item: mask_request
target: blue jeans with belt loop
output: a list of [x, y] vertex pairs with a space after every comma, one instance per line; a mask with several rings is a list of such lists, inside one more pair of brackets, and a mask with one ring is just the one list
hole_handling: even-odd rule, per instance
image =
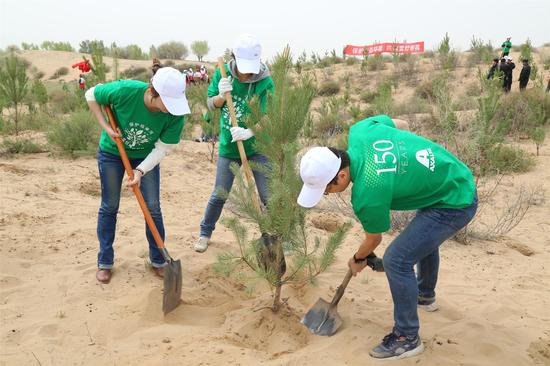
[[[200, 225], [200, 236], [206, 237], [210, 238], [220, 217], [227, 198], [224, 193], [230, 193], [234, 179], [234, 175], [229, 167], [234, 163], [241, 165], [241, 160], [219, 156], [217, 164], [216, 178], [215, 182], [214, 189], [208, 202], [203, 219]], [[265, 205], [268, 199], [268, 182], [266, 176], [262, 173], [253, 169], [253, 173], [255, 181], [261, 201]], [[255, 154], [248, 157], [248, 160], [257, 164], [268, 167], [268, 161], [266, 157], [260, 154]]]
[[[417, 311], [418, 298], [435, 298], [435, 289], [437, 281], [439, 265], [439, 246], [446, 240], [454, 235], [471, 221], [477, 210], [477, 194], [471, 206], [461, 209], [439, 208], [427, 208], [418, 210], [416, 215], [406, 228], [393, 241], [386, 250], [383, 259], [385, 271], [389, 283], [394, 306], [394, 332], [400, 336], [417, 336], [419, 329], [419, 321]], [[417, 277], [414, 271], [414, 265], [417, 265]]]
[[[98, 150], [98, 165], [101, 184], [101, 203], [98, 214], [97, 235], [99, 240], [98, 269], [112, 269], [114, 262], [114, 253], [113, 244], [115, 237], [117, 217], [119, 207], [121, 188], [125, 170], [120, 156]], [[149, 210], [161, 237], [164, 241], [165, 235], [162, 213], [160, 206], [160, 169], [158, 165], [141, 178], [140, 189]], [[165, 264], [164, 259], [158, 248], [151, 232], [146, 224], [146, 235], [149, 245], [150, 259], [152, 266], [159, 268]], [[133, 168], [137, 167], [144, 159], [130, 159], [130, 163]]]

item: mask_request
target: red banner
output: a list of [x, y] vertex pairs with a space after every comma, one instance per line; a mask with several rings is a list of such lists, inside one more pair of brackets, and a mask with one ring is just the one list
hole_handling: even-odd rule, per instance
[[345, 55], [354, 56], [360, 56], [377, 54], [388, 53], [408, 54], [415, 53], [420, 53], [424, 52], [424, 43], [422, 40], [421, 42], [409, 43], [381, 43], [372, 45], [364, 46], [360, 46], [346, 45], [344, 52]]

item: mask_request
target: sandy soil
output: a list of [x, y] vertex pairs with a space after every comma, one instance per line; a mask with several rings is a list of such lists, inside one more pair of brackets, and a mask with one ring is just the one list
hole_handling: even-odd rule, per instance
[[[162, 284], [147, 268], [142, 218], [132, 195], [127, 191], [122, 198], [116, 244], [116, 268], [111, 285], [99, 285], [95, 279], [97, 242], [95, 230], [99, 188], [96, 161], [91, 157], [72, 160], [52, 158], [45, 154], [3, 159], [0, 164], [1, 210], [0, 283], [1, 344], [0, 365], [132, 364], [231, 365], [356, 365], [377, 364], [368, 355], [368, 350], [377, 344], [392, 326], [392, 304], [385, 275], [366, 271], [352, 281], [338, 309], [345, 322], [342, 329], [330, 339], [311, 336], [298, 321], [319, 296], [329, 300], [346, 272], [345, 262], [360, 241], [361, 229], [356, 224], [340, 251], [338, 262], [320, 277], [319, 286], [305, 290], [285, 288], [283, 296], [289, 297], [288, 304], [278, 315], [268, 310], [253, 311], [270, 303], [270, 289], [261, 286], [250, 297], [234, 280], [217, 276], [212, 268], [219, 252], [237, 247], [232, 235], [220, 224], [210, 249], [203, 254], [194, 253], [192, 244], [197, 237], [199, 222], [214, 179], [215, 166], [207, 160], [207, 145], [183, 141], [176, 151], [162, 163], [162, 201], [169, 248], [173, 257], [181, 259], [183, 264], [183, 305], [164, 318], [160, 309]], [[409, 365], [507, 365], [550, 364], [550, 277], [549, 200], [542, 200], [529, 210], [524, 221], [502, 240], [473, 243], [467, 246], [450, 241], [443, 246], [438, 296], [441, 309], [434, 313], [421, 313], [421, 336], [428, 349], [419, 357], [398, 363]], [[530, 173], [506, 178], [498, 197], [503, 198], [519, 186], [529, 184], [550, 191], [550, 148], [546, 144], [537, 160], [538, 166]], [[378, 251], [381, 255], [392, 237], [387, 236]], [[526, 247], [534, 251], [529, 257], [520, 252]]]
[[[311, 336], [298, 321], [320, 296], [329, 300], [347, 271], [346, 262], [361, 241], [361, 227], [356, 223], [338, 253], [339, 260], [320, 277], [318, 286], [306, 289], [284, 288], [283, 295], [289, 302], [277, 315], [261, 308], [271, 303], [271, 290], [261, 284], [251, 296], [233, 279], [219, 276], [212, 270], [218, 253], [237, 249], [233, 235], [222, 225], [218, 225], [211, 247], [203, 254], [194, 253], [192, 246], [198, 235], [199, 224], [214, 181], [215, 165], [209, 162], [207, 144], [184, 141], [162, 163], [162, 204], [167, 235], [166, 243], [172, 256], [183, 260], [183, 304], [164, 318], [161, 310], [162, 284], [148, 268], [143, 219], [131, 191], [125, 191], [121, 202], [115, 247], [117, 265], [110, 285], [100, 285], [95, 279], [97, 247], [96, 223], [99, 200], [99, 181], [95, 157], [84, 157], [73, 160], [38, 154], [0, 159], [0, 365], [303, 365], [377, 365], [367, 354], [391, 330], [393, 307], [385, 275], [367, 270], [352, 280], [338, 308], [345, 324], [331, 339]], [[438, 295], [440, 310], [434, 313], [421, 313], [421, 335], [427, 349], [420, 357], [396, 362], [400, 365], [550, 365], [550, 147], [547, 143], [542, 149], [535, 168], [529, 173], [505, 177], [482, 215], [489, 223], [504, 209], [520, 187], [536, 187], [538, 194], [522, 222], [506, 236], [495, 241], [474, 241], [467, 246], [449, 240], [442, 248]], [[28, 51], [23, 54], [48, 77], [59, 67], [80, 60], [76, 54], [51, 51], [47, 56]], [[335, 215], [315, 209], [310, 215], [310, 230], [319, 236], [334, 228]], [[412, 88], [400, 88], [396, 100], [406, 100]], [[382, 255], [393, 235], [386, 235], [377, 253]], [[342, 77], [347, 71], [343, 65], [335, 65], [334, 77]], [[534, 143], [520, 142], [527, 153], [534, 154]], [[473, 77], [457, 82], [458, 94]], [[149, 66], [149, 61], [131, 61], [133, 65]], [[431, 68], [430, 60], [422, 60], [422, 69]], [[367, 86], [372, 90], [377, 84], [374, 78]], [[121, 60], [121, 70], [130, 65]]]

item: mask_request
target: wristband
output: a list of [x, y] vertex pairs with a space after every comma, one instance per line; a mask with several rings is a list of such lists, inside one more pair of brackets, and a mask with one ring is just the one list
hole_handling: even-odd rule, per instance
[[142, 175], [143, 177], [145, 175], [144, 171], [140, 168], [136, 168], [133, 170], [139, 171]]
[[365, 258], [357, 258], [356, 256], [356, 252], [353, 256], [354, 262], [357, 263], [361, 263], [367, 260], [366, 256]]

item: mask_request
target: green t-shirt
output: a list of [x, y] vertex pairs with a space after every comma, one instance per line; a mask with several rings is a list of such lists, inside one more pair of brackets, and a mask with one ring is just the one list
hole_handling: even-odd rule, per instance
[[[184, 122], [183, 116], [174, 116], [168, 113], [148, 111], [144, 103], [144, 93], [148, 87], [148, 83], [132, 80], [120, 80], [109, 83], [97, 85], [94, 90], [94, 96], [97, 102], [102, 105], [111, 105], [119, 127], [122, 133], [124, 145], [129, 158], [144, 158], [150, 153], [158, 139], [167, 144], [177, 144], [180, 140]], [[108, 136], [106, 132], [102, 131], [99, 144], [101, 150], [108, 153], [119, 155], [115, 142]]]
[[502, 45], [502, 51], [506, 53], [508, 53], [510, 50], [512, 46], [512, 43], [509, 41], [505, 41]]
[[[273, 79], [269, 76], [254, 83], [241, 83], [237, 78], [233, 77], [232, 84], [233, 89], [231, 94], [239, 127], [248, 128], [244, 122], [244, 118], [249, 112], [248, 101], [255, 96], [259, 98], [260, 106], [264, 114], [267, 106], [267, 93], [273, 90], [274, 86]], [[232, 127], [229, 110], [226, 102], [221, 109], [220, 126], [220, 135], [219, 156], [236, 159], [240, 158], [238, 150], [237, 143], [231, 142], [232, 138], [230, 128]], [[218, 84], [221, 78], [221, 72], [217, 68], [208, 89], [208, 97], [213, 97], [219, 95]], [[255, 155], [256, 151], [254, 147], [255, 137], [242, 141], [247, 156]], [[230, 75], [229, 68], [226, 63], [225, 67], [227, 75]]]
[[386, 232], [390, 227], [390, 210], [412, 210], [430, 207], [445, 208], [463, 208], [472, 204], [476, 188], [472, 173], [467, 166], [442, 147], [431, 141], [407, 131], [397, 129], [390, 117], [383, 115], [368, 118], [353, 125], [350, 130], [348, 152], [350, 159], [350, 173], [353, 184], [351, 201], [355, 214], [361, 222], [365, 231], [372, 233]]

